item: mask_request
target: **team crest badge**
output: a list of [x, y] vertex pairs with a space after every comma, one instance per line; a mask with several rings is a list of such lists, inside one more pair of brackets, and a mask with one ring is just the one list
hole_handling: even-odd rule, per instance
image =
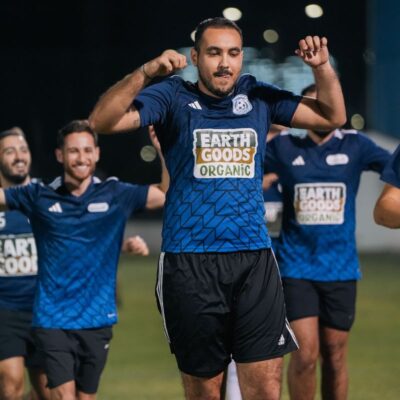
[[233, 107], [233, 113], [237, 115], [243, 115], [249, 113], [252, 109], [253, 108], [251, 104], [246, 95], [237, 95], [232, 99]]

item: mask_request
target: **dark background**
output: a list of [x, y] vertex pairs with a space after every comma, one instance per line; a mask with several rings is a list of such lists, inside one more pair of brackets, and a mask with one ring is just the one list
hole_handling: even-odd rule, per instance
[[[293, 54], [299, 39], [309, 34], [328, 36], [330, 51], [336, 59], [347, 102], [348, 116], [358, 112], [365, 117], [367, 106], [366, 90], [367, 12], [365, 1], [318, 1], [324, 9], [324, 17], [312, 20], [305, 15], [304, 7], [312, 1], [297, 0], [265, 1], [174, 1], [113, 1], [99, 0], [46, 2], [14, 0], [1, 4], [0, 25], [1, 51], [0, 55], [1, 119], [0, 130], [19, 125], [26, 132], [34, 158], [33, 175], [49, 178], [60, 172], [54, 159], [55, 136], [58, 129], [72, 119], [87, 118], [99, 95], [112, 84], [146, 61], [157, 56], [165, 49], [191, 46], [190, 34], [200, 20], [212, 16], [220, 16], [224, 7], [235, 6], [241, 9], [243, 16], [238, 23], [244, 31], [245, 46], [252, 46], [257, 48], [270, 47], [269, 52], [277, 61]], [[101, 138], [102, 157], [99, 167], [105, 175], [118, 175], [121, 179], [143, 183], [158, 180], [158, 161], [148, 164], [141, 161], [138, 155], [142, 146], [149, 141], [145, 132]], [[269, 28], [277, 30], [281, 37], [278, 43], [269, 46], [262, 38], [263, 31]]]

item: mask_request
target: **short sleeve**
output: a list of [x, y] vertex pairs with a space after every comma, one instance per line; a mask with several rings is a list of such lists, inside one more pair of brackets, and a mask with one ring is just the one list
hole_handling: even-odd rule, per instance
[[390, 153], [385, 149], [379, 146], [372, 140], [362, 133], [358, 133], [358, 137], [360, 144], [361, 156], [364, 170], [371, 170], [380, 173], [383, 171], [390, 157]]
[[398, 147], [389, 160], [385, 167], [381, 176], [381, 179], [385, 182], [394, 186], [400, 188], [400, 146], [398, 146]]
[[293, 116], [303, 96], [294, 95], [292, 92], [280, 89], [275, 86], [260, 82], [257, 82], [257, 86], [255, 89], [257, 96], [267, 103], [271, 113], [271, 123], [273, 123], [290, 127]]
[[146, 206], [147, 199], [149, 187], [148, 185], [138, 185], [120, 182], [116, 182], [116, 198], [121, 207], [124, 211], [126, 216], [129, 217], [133, 213], [142, 209]]
[[173, 100], [175, 98], [176, 86], [176, 81], [177, 77], [170, 77], [159, 83], [157, 83], [143, 89], [135, 99], [133, 103], [140, 115], [141, 126], [147, 126], [151, 124], [160, 124], [165, 122], [168, 112], [171, 109]]
[[6, 204], [9, 210], [18, 210], [25, 214], [26, 216], [30, 217], [32, 214], [39, 195], [41, 184], [37, 183], [30, 183], [30, 184], [22, 186], [11, 187], [5, 190], [5, 194]]

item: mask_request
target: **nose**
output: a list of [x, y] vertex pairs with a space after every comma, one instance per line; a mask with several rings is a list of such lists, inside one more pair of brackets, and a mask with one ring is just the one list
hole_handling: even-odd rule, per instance
[[222, 68], [228, 67], [229, 63], [228, 65], [228, 53], [224, 53], [226, 52], [222, 53], [220, 60], [219, 66]]

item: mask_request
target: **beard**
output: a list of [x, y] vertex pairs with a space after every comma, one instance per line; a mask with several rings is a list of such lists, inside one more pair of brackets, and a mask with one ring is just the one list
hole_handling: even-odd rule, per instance
[[[235, 84], [234, 82], [231, 86], [230, 86], [224, 89], [220, 89], [213, 86], [210, 80], [205, 79], [201, 73], [199, 69], [198, 72], [199, 79], [208, 90], [210, 92], [214, 95], [220, 98], [228, 96], [232, 91]], [[225, 70], [221, 70], [214, 74], [216, 76], [222, 75], [226, 73], [230, 73]]]
[[27, 172], [18, 173], [14, 173], [11, 168], [5, 165], [0, 163], [0, 171], [2, 175], [6, 180], [15, 185], [19, 185], [23, 183], [25, 181], [29, 174], [29, 170], [28, 168]]

